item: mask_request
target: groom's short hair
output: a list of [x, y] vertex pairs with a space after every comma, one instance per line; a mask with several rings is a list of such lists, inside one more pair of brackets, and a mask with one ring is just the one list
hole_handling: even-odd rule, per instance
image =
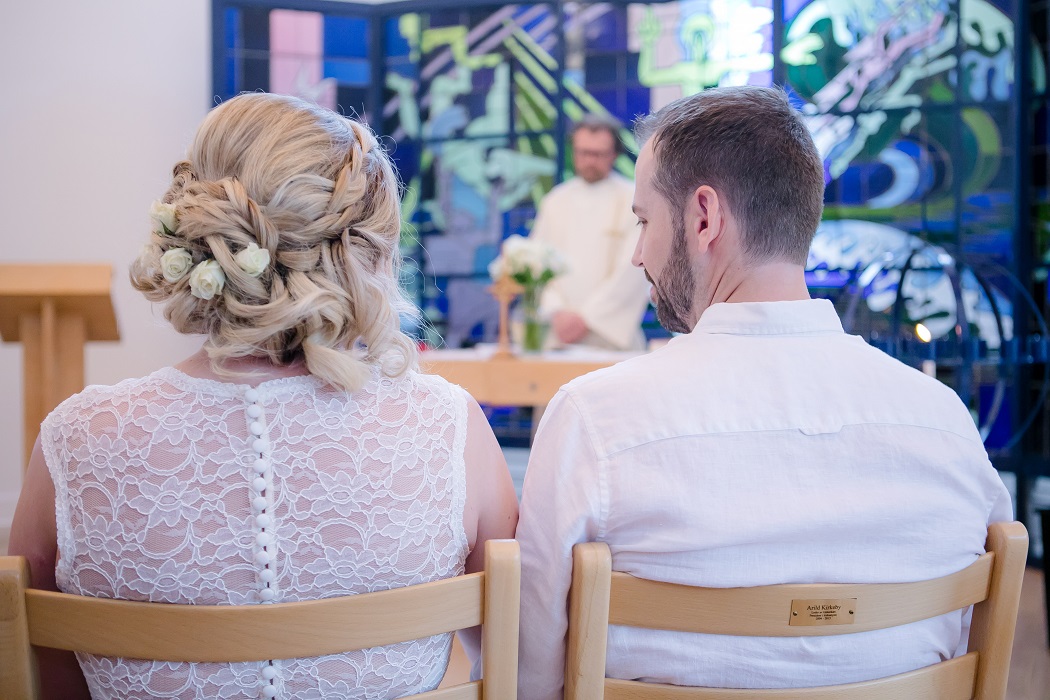
[[655, 162], [653, 185], [676, 212], [684, 206], [686, 200], [699, 186], [708, 185], [719, 193], [740, 225], [743, 249], [752, 261], [783, 260], [804, 264], [823, 210], [824, 164], [798, 111], [793, 108], [782, 89], [751, 86], [711, 88], [673, 102], [635, 124], [639, 145], [652, 139]]

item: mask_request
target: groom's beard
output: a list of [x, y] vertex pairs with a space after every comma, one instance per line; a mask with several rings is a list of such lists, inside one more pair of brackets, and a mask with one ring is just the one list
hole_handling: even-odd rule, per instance
[[693, 329], [689, 319], [692, 314], [696, 281], [693, 271], [689, 267], [686, 247], [684, 221], [675, 219], [674, 226], [674, 237], [669, 258], [658, 283], [646, 272], [646, 276], [653, 286], [658, 321], [668, 331], [678, 333], [690, 333]]

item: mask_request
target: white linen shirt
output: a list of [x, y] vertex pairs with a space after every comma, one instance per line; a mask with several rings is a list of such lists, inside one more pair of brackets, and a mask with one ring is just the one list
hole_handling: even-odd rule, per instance
[[[843, 332], [833, 305], [824, 299], [786, 302], [716, 304], [707, 309], [692, 333], [675, 338], [663, 349], [581, 377], [562, 388], [547, 409], [537, 434], [526, 475], [517, 536], [522, 553], [520, 700], [555, 699], [562, 695], [572, 545], [589, 540], [609, 543], [614, 570], [666, 582], [714, 587], [823, 582], [907, 582], [943, 576], [968, 566], [984, 551], [987, 524], [1013, 518], [1010, 497], [988, 458], [969, 412], [951, 389]], [[704, 635], [613, 626], [608, 636], [607, 675], [615, 678], [718, 687], [799, 687], [853, 682], [914, 670], [964, 651], [969, 617], [960, 611], [898, 628], [831, 637], [755, 638]]]

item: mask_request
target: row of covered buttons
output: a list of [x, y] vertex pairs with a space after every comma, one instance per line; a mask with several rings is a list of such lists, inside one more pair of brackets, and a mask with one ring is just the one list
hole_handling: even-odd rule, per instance
[[[272, 504], [272, 473], [269, 442], [265, 435], [266, 428], [263, 410], [259, 403], [259, 392], [253, 388], [246, 390], [244, 398], [248, 405], [246, 411], [249, 421], [249, 430], [252, 436], [252, 450], [256, 458], [253, 464], [252, 491], [251, 503], [257, 529], [254, 560], [259, 566], [258, 575], [260, 586], [258, 593], [259, 600], [265, 603], [272, 602], [276, 597], [275, 547], [276, 539], [272, 531], [274, 520], [270, 512]], [[261, 682], [260, 693], [263, 698], [273, 698], [278, 694], [275, 682], [277, 671], [272, 660], [264, 665], [260, 672]]]

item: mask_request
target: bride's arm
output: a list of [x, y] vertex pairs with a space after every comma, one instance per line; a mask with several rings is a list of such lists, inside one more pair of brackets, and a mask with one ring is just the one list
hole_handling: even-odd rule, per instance
[[[484, 570], [484, 545], [488, 539], [513, 539], [518, 518], [518, 503], [512, 480], [501, 449], [479, 405], [472, 399], [468, 399], [468, 422], [465, 452], [466, 480], [466, 499], [464, 511], [464, 525], [471, 550], [466, 562], [466, 573]], [[479, 668], [480, 644], [480, 629], [474, 628], [460, 632], [460, 638], [475, 670], [471, 676], [476, 676]]]
[[[55, 508], [55, 490], [38, 440], [34, 447], [13, 519], [8, 550], [8, 554], [23, 556], [29, 561], [32, 588], [57, 591], [55, 568], [57, 560], [57, 532]], [[67, 699], [90, 698], [87, 686], [74, 653], [65, 651], [37, 648], [36, 652], [42, 698]]]

